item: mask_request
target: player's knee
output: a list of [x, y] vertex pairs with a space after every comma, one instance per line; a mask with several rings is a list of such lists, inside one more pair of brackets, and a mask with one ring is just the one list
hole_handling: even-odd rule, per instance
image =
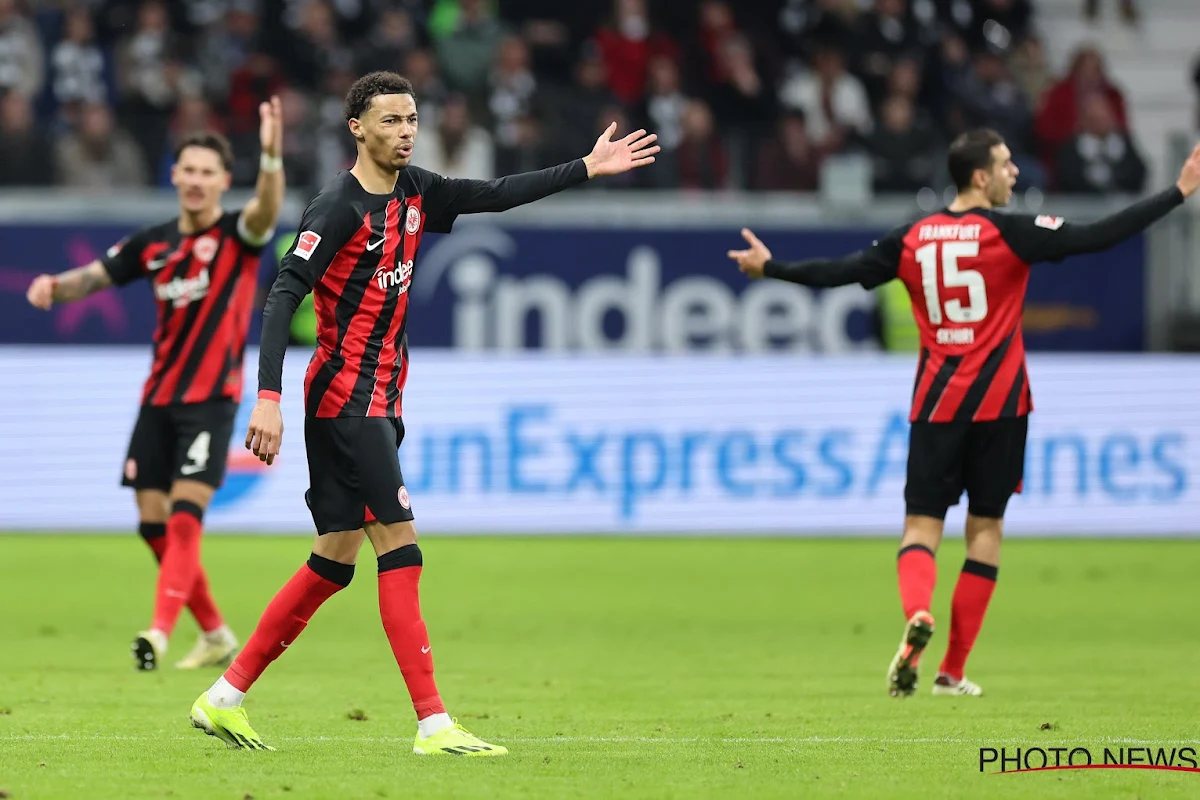
[[356, 565], [337, 562], [312, 552], [307, 563], [309, 568], [320, 577], [343, 588], [347, 587], [352, 581]]
[[968, 515], [975, 518], [980, 527], [995, 527], [998, 531], [1006, 512], [1007, 500], [1003, 501], [983, 501], [976, 503], [971, 503], [968, 507]]
[[423, 567], [423, 556], [417, 543], [410, 543], [379, 555], [377, 560], [379, 574], [409, 567]]

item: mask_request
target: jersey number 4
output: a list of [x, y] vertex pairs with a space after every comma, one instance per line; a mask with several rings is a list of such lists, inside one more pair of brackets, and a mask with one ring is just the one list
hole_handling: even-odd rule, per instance
[[947, 288], [965, 287], [968, 292], [968, 301], [966, 305], [959, 299], [951, 299], [944, 303], [945, 318], [954, 323], [971, 323], [983, 320], [988, 312], [986, 285], [983, 277], [978, 271], [959, 268], [959, 260], [979, 256], [979, 241], [950, 241], [925, 245], [915, 251], [915, 256], [921, 268], [922, 282], [929, 320], [934, 325], [943, 325], [943, 309], [939, 289], [939, 271], [941, 275], [941, 283]]

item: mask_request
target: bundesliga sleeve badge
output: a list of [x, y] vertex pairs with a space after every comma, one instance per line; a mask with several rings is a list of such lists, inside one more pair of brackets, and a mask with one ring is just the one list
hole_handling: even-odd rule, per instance
[[1058, 230], [1064, 224], [1065, 220], [1063, 217], [1059, 217], [1046, 215], [1038, 215], [1035, 220], [1036, 226], [1051, 230]]
[[295, 246], [294, 253], [305, 260], [309, 260], [321, 240], [322, 237], [314, 231], [307, 230], [299, 234]]

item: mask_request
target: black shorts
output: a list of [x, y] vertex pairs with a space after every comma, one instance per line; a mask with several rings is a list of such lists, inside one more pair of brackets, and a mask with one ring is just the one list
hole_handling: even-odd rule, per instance
[[414, 520], [410, 502], [398, 459], [398, 450], [404, 436], [404, 426], [399, 418], [371, 417], [341, 417], [337, 418], [305, 418], [305, 438], [311, 486], [304, 496], [319, 534], [360, 529], [367, 522], [376, 521], [387, 524]]
[[229, 446], [238, 405], [230, 400], [214, 400], [200, 403], [159, 406], [143, 405], [140, 411], [131, 438], [125, 463], [122, 485], [140, 489], [169, 490], [177, 479], [195, 480], [219, 489], [224, 479]]
[[911, 425], [905, 496], [907, 514], [928, 516], [944, 519], [947, 509], [957, 504], [965, 490], [969, 498], [968, 512], [979, 517], [1002, 518], [1011, 496], [1020, 491], [1023, 478], [1028, 416], [981, 422], [915, 422]]

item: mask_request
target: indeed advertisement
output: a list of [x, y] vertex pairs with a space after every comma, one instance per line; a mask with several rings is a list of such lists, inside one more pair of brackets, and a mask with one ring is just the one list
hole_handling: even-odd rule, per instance
[[[638, 357], [466, 354], [416, 349], [403, 402], [407, 436], [399, 454], [419, 528], [424, 534], [543, 533], [897, 536], [901, 528], [912, 360], [877, 353], [838, 357], [742, 356]], [[1032, 418], [1024, 490], [1011, 504], [1006, 531], [1025, 535], [1200, 534], [1200, 358], [1184, 356], [1035, 356], [1029, 361], [1036, 411]], [[117, 485], [149, 355], [124, 348], [80, 349], [0, 348], [0, 368], [12, 384], [0, 397], [0, 529], [59, 531], [134, 528], [133, 494]], [[308, 353], [294, 347], [287, 361], [284, 392], [285, 438], [281, 457], [268, 469], [241, 448], [251, 403], [244, 403], [233, 435], [228, 480], [206, 518], [211, 529], [247, 532], [306, 532], [312, 525], [302, 497], [308, 484], [300, 390]], [[965, 502], [948, 516], [953, 530], [961, 531]]]
[[[640, 353], [815, 353], [833, 355], [880, 349], [879, 297], [856, 285], [821, 291], [777, 281], [748, 281], [725, 255], [727, 249], [744, 246], [737, 227], [692, 229], [576, 227], [508, 227], [486, 220], [467, 218], [448, 236], [428, 236], [414, 267], [410, 335], [412, 346], [512, 352], [531, 350]], [[28, 306], [23, 296], [30, 280], [41, 271], [57, 272], [93, 260], [129, 231], [129, 226], [99, 225], [0, 226], [0, 343], [137, 343], [151, 340], [157, 307], [145, 284], [104, 291], [90, 298], [43, 313]], [[1107, 252], [1073, 258], [1062, 264], [1036, 266], [1031, 277], [1025, 327], [1029, 349], [1124, 351], [1144, 349], [1144, 239], [1140, 235]], [[757, 230], [780, 258], [834, 257], [869, 245], [878, 229]], [[260, 277], [261, 301], [274, 276], [276, 257], [285, 251], [294, 234], [283, 231], [265, 252]], [[250, 336], [256, 343], [261, 314], [255, 314]], [[297, 341], [312, 340], [293, 328]]]

